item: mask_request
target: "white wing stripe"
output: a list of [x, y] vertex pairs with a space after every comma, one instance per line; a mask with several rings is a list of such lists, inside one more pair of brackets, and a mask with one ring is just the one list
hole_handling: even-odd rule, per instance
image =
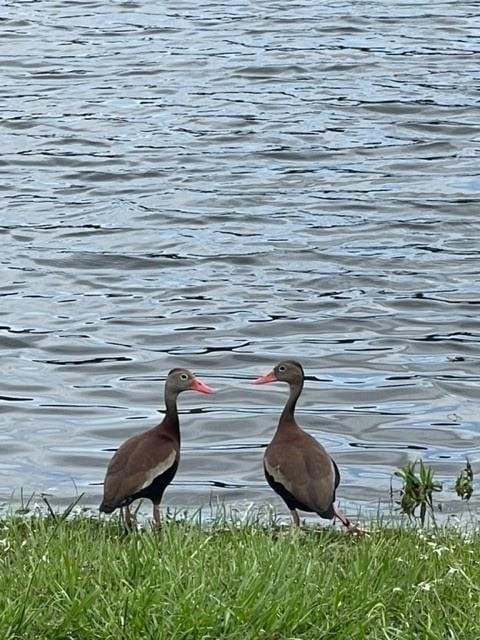
[[153, 481], [156, 477], [161, 475], [169, 469], [174, 464], [176, 457], [176, 453], [173, 449], [169, 455], [157, 465], [148, 471], [145, 476], [145, 480], [143, 484], [138, 491], [142, 490], [148, 487]]

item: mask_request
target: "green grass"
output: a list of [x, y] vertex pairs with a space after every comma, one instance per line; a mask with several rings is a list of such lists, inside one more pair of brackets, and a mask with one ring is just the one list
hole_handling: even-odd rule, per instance
[[463, 535], [455, 530], [418, 531], [406, 528], [380, 528], [364, 539], [347, 535], [332, 528], [297, 534], [271, 526], [219, 522], [207, 527], [192, 523], [167, 523], [159, 535], [146, 529], [125, 536], [118, 524], [80, 516], [64, 521], [50, 517], [21, 518], [12, 516], [0, 521], [0, 636], [1, 640], [93, 639], [213, 639], [246, 640], [264, 638], [269, 640], [302, 638], [342, 640], [379, 639], [434, 639], [477, 640], [480, 636], [480, 534]]

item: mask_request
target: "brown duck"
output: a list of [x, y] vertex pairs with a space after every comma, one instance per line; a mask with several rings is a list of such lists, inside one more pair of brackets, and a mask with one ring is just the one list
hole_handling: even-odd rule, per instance
[[295, 407], [304, 385], [304, 370], [298, 362], [288, 360], [280, 363], [269, 373], [255, 380], [253, 384], [263, 384], [278, 381], [288, 382], [290, 389], [290, 393], [280, 417], [275, 435], [266, 449], [264, 457], [264, 470], [267, 481], [274, 491], [280, 495], [290, 511], [294, 525], [298, 527], [300, 522], [297, 510], [317, 513], [321, 517], [327, 519], [338, 518], [346, 528], [351, 529], [351, 523], [335, 506], [335, 493], [340, 481], [340, 474], [336, 464], [324, 447], [298, 426], [294, 415]]
[[142, 498], [149, 498], [153, 504], [153, 521], [156, 528], [160, 527], [160, 514], [159, 505], [166, 488], [174, 478], [180, 458], [180, 433], [177, 406], [177, 396], [184, 391], [191, 390], [210, 395], [214, 391], [186, 369], [176, 368], [170, 371], [166, 380], [164, 393], [166, 410], [164, 418], [160, 424], [147, 431], [131, 437], [122, 444], [112, 458], [107, 469], [104, 484], [104, 496], [100, 508], [101, 512], [110, 513], [118, 508], [122, 509], [126, 526], [130, 528], [132, 523], [129, 506], [133, 501]]

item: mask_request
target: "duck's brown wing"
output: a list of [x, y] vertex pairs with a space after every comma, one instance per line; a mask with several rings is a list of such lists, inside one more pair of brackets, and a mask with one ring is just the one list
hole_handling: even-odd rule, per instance
[[122, 444], [113, 456], [107, 469], [104, 484], [104, 496], [100, 509], [108, 513], [127, 503], [128, 499], [150, 485], [153, 480], [178, 464], [179, 456], [179, 448], [177, 443], [171, 438], [150, 432], [146, 432], [129, 439]]
[[301, 437], [297, 436], [294, 442], [272, 442], [267, 448], [264, 459], [265, 470], [274, 480], [285, 488], [298, 503], [319, 514], [329, 514], [331, 506], [335, 499], [335, 490], [338, 479], [335, 464], [325, 449], [313, 438], [304, 432]]

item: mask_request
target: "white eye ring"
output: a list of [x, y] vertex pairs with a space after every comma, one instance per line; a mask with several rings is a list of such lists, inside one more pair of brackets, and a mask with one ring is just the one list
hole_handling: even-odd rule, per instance
[[284, 372], [286, 369], [287, 368], [283, 365], [281, 365], [280, 367], [279, 365], [279, 370], [280, 372]]
[[182, 380], [186, 380], [188, 379], [188, 375], [184, 373], [182, 373], [180, 377]]

